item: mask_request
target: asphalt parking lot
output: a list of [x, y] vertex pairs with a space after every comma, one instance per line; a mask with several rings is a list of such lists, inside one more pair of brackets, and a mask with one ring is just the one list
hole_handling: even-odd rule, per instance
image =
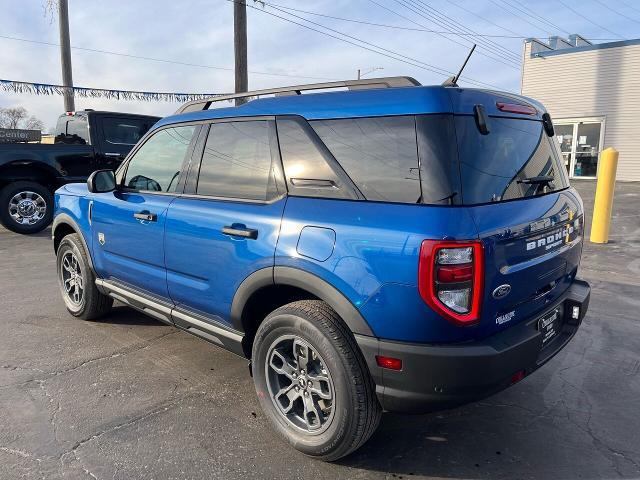
[[[87, 323], [68, 316], [59, 295], [49, 231], [28, 238], [0, 229], [0, 478], [195, 479], [222, 478], [436, 478], [554, 479], [640, 478], [640, 191], [640, 184], [617, 184], [610, 245], [585, 244], [581, 274], [593, 287], [589, 313], [574, 341], [545, 367], [510, 389], [484, 401], [450, 411], [424, 416], [384, 415], [380, 429], [361, 450], [335, 464], [326, 464], [306, 458], [285, 445], [272, 433], [257, 404], [246, 361], [120, 305], [106, 319]], [[590, 223], [595, 183], [575, 183], [584, 197]]]

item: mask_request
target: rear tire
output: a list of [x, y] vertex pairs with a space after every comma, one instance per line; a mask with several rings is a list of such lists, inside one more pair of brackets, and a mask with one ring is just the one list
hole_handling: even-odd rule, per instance
[[67, 310], [74, 316], [87, 320], [95, 319], [107, 313], [112, 307], [113, 299], [99, 292], [95, 284], [96, 278], [91, 268], [89, 260], [80, 236], [76, 233], [65, 236], [61, 241], [57, 253], [57, 265], [58, 281], [63, 299]]
[[352, 334], [334, 310], [320, 300], [305, 300], [291, 303], [279, 308], [266, 317], [258, 329], [252, 350], [253, 377], [260, 404], [276, 431], [295, 448], [305, 454], [326, 461], [333, 461], [352, 453], [366, 442], [378, 426], [381, 416], [381, 408], [375, 394], [375, 388], [364, 360]]
[[42, 231], [51, 223], [53, 215], [53, 196], [50, 190], [46, 187], [37, 183], [28, 181], [20, 181], [9, 184], [0, 190], [0, 222], [6, 228], [19, 234], [32, 234]]

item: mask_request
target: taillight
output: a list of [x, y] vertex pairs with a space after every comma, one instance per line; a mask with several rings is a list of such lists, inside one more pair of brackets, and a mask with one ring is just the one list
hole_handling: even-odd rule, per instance
[[478, 241], [463, 242], [451, 241], [423, 240], [421, 247], [419, 265], [419, 292], [424, 301], [439, 314], [448, 320], [459, 325], [470, 325], [479, 321], [484, 272], [482, 243]]

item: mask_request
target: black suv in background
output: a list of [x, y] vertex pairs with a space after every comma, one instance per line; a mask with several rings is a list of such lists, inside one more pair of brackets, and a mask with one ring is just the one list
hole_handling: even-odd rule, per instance
[[83, 181], [95, 170], [117, 168], [126, 155], [142, 136], [158, 121], [159, 117], [100, 111], [87, 110], [75, 112], [67, 112], [59, 117], [56, 128], [54, 144], [12, 144], [0, 145], [0, 224], [16, 233], [29, 234], [39, 232], [48, 226], [53, 217], [53, 191], [67, 183]]

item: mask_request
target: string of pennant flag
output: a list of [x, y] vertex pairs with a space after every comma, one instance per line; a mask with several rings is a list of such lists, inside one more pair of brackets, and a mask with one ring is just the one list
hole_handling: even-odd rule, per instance
[[69, 91], [73, 91], [75, 96], [87, 98], [102, 98], [118, 100], [149, 101], [154, 101], [177, 102], [182, 103], [194, 100], [200, 100], [212, 97], [222, 96], [226, 94], [210, 94], [188, 93], [166, 92], [152, 92], [125, 90], [81, 87], [72, 87], [60, 85], [19, 81], [0, 79], [0, 88], [5, 91], [17, 93], [21, 93], [39, 95], [63, 95]]

